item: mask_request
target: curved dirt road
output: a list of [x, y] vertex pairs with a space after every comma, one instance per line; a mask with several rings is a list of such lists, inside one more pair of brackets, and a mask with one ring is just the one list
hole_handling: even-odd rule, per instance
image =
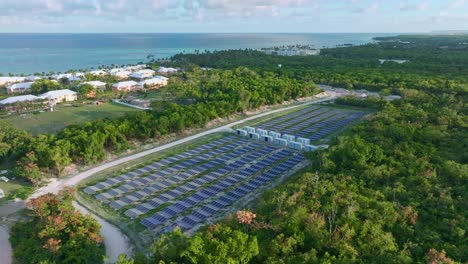
[[91, 213], [85, 208], [76, 202], [73, 202], [73, 206], [79, 211], [84, 214], [89, 214], [98, 221], [101, 225], [101, 234], [104, 238], [104, 243], [106, 247], [106, 254], [108, 257], [110, 263], [114, 263], [118, 260], [118, 256], [122, 253], [128, 255], [126, 256], [131, 256], [133, 251], [128, 239], [116, 226], [112, 225], [101, 218]]
[[[67, 186], [74, 186], [83, 180], [97, 173], [126, 162], [132, 161], [151, 154], [170, 148], [207, 135], [219, 132], [228, 131], [234, 126], [265, 116], [301, 107], [307, 105], [330, 101], [337, 98], [334, 97], [317, 100], [288, 107], [265, 112], [225, 125], [196, 134], [155, 148], [144, 151], [125, 157], [114, 160], [100, 165], [67, 178], [59, 179], [51, 182], [45, 186], [40, 188], [33, 193], [28, 199], [35, 198], [48, 193], [56, 193]], [[129, 249], [121, 245], [127, 245], [128, 238], [117, 229], [120, 234], [116, 236], [112, 235], [113, 231], [115, 227], [111, 225], [102, 219], [90, 213], [94, 217], [99, 220], [102, 226], [113, 227], [110, 229], [106, 229], [106, 233], [109, 238], [105, 240], [106, 246], [106, 251], [110, 251], [113, 256], [123, 253], [126, 253]], [[22, 207], [23, 206], [18, 206], [18, 212]], [[4, 208], [0, 207], [0, 213]]]

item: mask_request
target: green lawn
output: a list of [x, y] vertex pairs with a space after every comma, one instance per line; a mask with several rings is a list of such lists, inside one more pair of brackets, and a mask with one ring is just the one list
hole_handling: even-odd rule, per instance
[[53, 112], [47, 112], [35, 114], [25, 114], [12, 116], [4, 118], [3, 120], [11, 122], [15, 126], [20, 129], [25, 130], [34, 134], [54, 133], [69, 125], [78, 124], [93, 120], [105, 118], [111, 118], [121, 116], [128, 112], [141, 111], [136, 109], [111, 103], [107, 103], [99, 105], [85, 105], [76, 107], [72, 106], [56, 106]]
[[[7, 182], [0, 181], [0, 189], [2, 189], [3, 190], [5, 194], [5, 198], [0, 198], [0, 203], [7, 200], [8, 196], [11, 200], [12, 197], [11, 196], [16, 193], [15, 197], [20, 198], [24, 198], [29, 195], [31, 188], [27, 183], [19, 181], [9, 180], [11, 181]], [[21, 195], [24, 193], [26, 195]]]

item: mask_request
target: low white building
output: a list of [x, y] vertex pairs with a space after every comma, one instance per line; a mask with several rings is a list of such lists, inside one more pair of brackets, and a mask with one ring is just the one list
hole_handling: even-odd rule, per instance
[[146, 68], [146, 64], [138, 64], [140, 65], [129, 66], [125, 67], [125, 70], [132, 71], [138, 71]]
[[125, 68], [112, 68], [114, 69], [110, 69], [109, 72], [112, 76], [113, 75], [118, 72], [127, 71]]
[[111, 73], [112, 76], [114, 76], [120, 80], [127, 79], [132, 72], [128, 71], [117, 71], [119, 72]]
[[104, 90], [106, 87], [106, 83], [99, 81], [87, 81], [89, 82], [85, 82], [82, 84], [87, 84], [92, 86], [96, 89]]
[[100, 70], [93, 70], [95, 71], [90, 71], [89, 74], [96, 76], [104, 76], [108, 74], [106, 71]]
[[155, 74], [155, 70], [145, 69], [144, 70], [140, 70], [133, 73], [129, 75], [129, 77], [134, 79], [141, 80], [150, 78]]
[[408, 60], [404, 60], [388, 59], [379, 59], [379, 63], [382, 64], [386, 63], [387, 62], [394, 62], [399, 64], [403, 64], [408, 62]]
[[30, 102], [38, 100], [42, 100], [42, 98], [32, 95], [20, 95], [22, 96], [17, 96], [9, 97], [5, 99], [0, 101], [0, 105], [5, 105], [18, 103], [23, 102]]
[[57, 74], [52, 76], [52, 79], [59, 80], [66, 79], [70, 82], [77, 81], [81, 81], [86, 79], [84, 73], [78, 72], [76, 73], [71, 73], [61, 74]]
[[4, 86], [16, 83], [23, 82], [25, 81], [25, 77], [0, 77], [0, 86]]
[[160, 74], [168, 74], [177, 73], [179, 70], [175, 68], [167, 67], [160, 67], [157, 72]]
[[119, 82], [114, 84], [113, 87], [113, 91], [116, 92], [124, 92], [133, 91], [141, 89], [141, 87], [138, 82], [132, 81], [126, 81], [122, 82]]
[[42, 78], [37, 76], [32, 75], [27, 77], [26, 76], [25, 81], [32, 82], [39, 80], [43, 79]]
[[39, 96], [40, 98], [47, 99], [56, 103], [62, 102], [66, 102], [75, 101], [79, 98], [77, 92], [69, 90], [70, 89], [62, 89], [64, 90], [60, 90], [50, 91]]
[[153, 88], [166, 86], [168, 83], [168, 78], [163, 76], [156, 76], [156, 77], [142, 81], [138, 84], [143, 88], [149, 88], [147, 89]]
[[19, 93], [25, 93], [25, 92], [30, 90], [33, 83], [34, 82], [25, 82], [23, 83], [17, 83], [10, 85], [6, 88], [8, 94]]

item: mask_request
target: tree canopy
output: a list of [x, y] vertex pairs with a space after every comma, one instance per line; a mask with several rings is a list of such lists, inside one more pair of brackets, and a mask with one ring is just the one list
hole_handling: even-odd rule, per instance
[[12, 228], [11, 242], [13, 247], [15, 260], [19, 263], [25, 263], [29, 264], [36, 263], [103, 263], [104, 255], [104, 251], [103, 240], [99, 233], [100, 229], [99, 223], [90, 216], [83, 215], [74, 209], [72, 202], [74, 195], [74, 190], [70, 189], [66, 189], [57, 195], [47, 194], [31, 200], [28, 204], [28, 209], [29, 219], [25, 221], [19, 222]]

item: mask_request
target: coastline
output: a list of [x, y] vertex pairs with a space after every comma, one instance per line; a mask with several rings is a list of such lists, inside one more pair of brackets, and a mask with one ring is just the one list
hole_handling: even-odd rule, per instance
[[10, 73], [30, 75], [36, 73], [47, 73], [51, 71], [60, 72], [65, 72], [71, 69], [96, 69], [101, 66], [136, 64], [148, 60], [147, 55], [154, 55], [154, 59], [164, 59], [182, 52], [190, 53], [207, 50], [212, 51], [216, 50], [239, 49], [249, 48], [254, 49], [276, 46], [303, 44], [312, 45], [317, 48], [332, 47], [345, 43], [356, 44], [364, 44], [372, 42], [372, 38], [376, 36], [388, 36], [394, 34], [372, 33], [246, 33], [188, 33], [168, 34], [164, 33], [132, 34], [115, 33], [111, 34], [37, 34], [22, 33], [18, 34], [0, 33], [0, 60], [4, 62], [0, 67], [0, 74], [6, 75]]

